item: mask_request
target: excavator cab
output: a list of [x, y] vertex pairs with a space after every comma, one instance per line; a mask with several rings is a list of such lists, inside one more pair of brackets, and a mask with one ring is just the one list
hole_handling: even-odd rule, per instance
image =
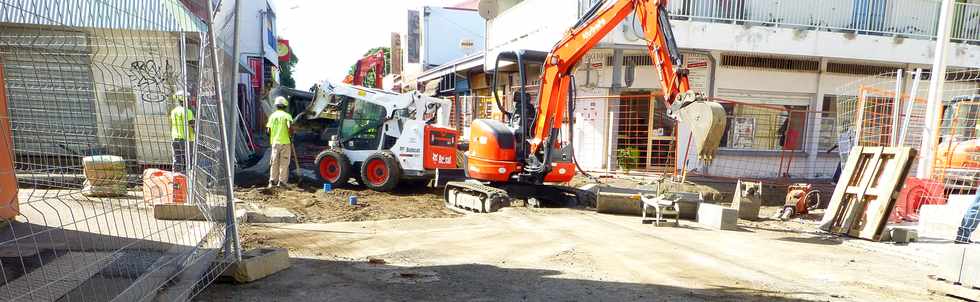
[[574, 165], [571, 161], [570, 145], [559, 141], [559, 135], [553, 135], [548, 138], [552, 141], [547, 143], [548, 147], [532, 155], [531, 151], [530, 142], [534, 135], [535, 125], [539, 112], [535, 100], [528, 90], [532, 86], [528, 79], [528, 70], [534, 66], [543, 66], [548, 56], [548, 52], [528, 50], [503, 51], [496, 57], [492, 86], [496, 88], [501, 77], [501, 61], [511, 64], [516, 67], [517, 88], [512, 94], [512, 104], [510, 111], [502, 106], [503, 102], [500, 98], [499, 92], [494, 89], [494, 97], [499, 110], [504, 113], [507, 124], [513, 129], [515, 138], [517, 142], [516, 151], [518, 164], [524, 167], [517, 175], [519, 181], [528, 183], [561, 182], [569, 181], [574, 175]]

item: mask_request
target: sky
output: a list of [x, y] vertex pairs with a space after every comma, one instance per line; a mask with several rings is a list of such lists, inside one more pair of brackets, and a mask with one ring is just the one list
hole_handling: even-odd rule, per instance
[[299, 59], [294, 75], [297, 88], [304, 90], [325, 79], [336, 82], [342, 81], [349, 68], [353, 64], [369, 49], [380, 46], [390, 46], [390, 32], [405, 32], [407, 25], [407, 9], [420, 9], [423, 5], [438, 6], [451, 6], [461, 0], [273, 0], [277, 13], [277, 29], [279, 37], [289, 41], [291, 47]]

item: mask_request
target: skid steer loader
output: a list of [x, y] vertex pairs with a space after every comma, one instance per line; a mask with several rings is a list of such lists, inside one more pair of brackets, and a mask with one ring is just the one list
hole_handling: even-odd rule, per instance
[[426, 182], [434, 177], [436, 169], [455, 169], [457, 165], [456, 148], [459, 132], [448, 125], [451, 103], [447, 100], [425, 96], [418, 92], [400, 93], [345, 84], [336, 84], [325, 81], [315, 86], [314, 99], [301, 116], [307, 120], [326, 118], [336, 120], [337, 128], [331, 130], [329, 148], [321, 152], [315, 159], [316, 173], [323, 182], [341, 186], [353, 179], [371, 189], [378, 191], [390, 191], [403, 182]]

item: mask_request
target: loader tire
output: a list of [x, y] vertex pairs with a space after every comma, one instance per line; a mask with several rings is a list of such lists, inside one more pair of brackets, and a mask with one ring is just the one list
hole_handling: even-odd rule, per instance
[[360, 176], [365, 186], [374, 191], [387, 192], [395, 188], [398, 184], [402, 175], [401, 169], [394, 155], [389, 151], [383, 151], [370, 155], [362, 164]]
[[329, 183], [334, 186], [342, 186], [348, 184], [353, 168], [348, 157], [342, 153], [332, 150], [325, 150], [316, 157], [315, 164], [317, 168], [317, 174], [320, 180], [324, 182]]

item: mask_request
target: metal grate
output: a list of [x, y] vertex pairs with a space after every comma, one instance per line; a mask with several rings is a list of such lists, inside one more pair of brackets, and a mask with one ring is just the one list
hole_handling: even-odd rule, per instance
[[832, 73], [864, 75], [876, 75], [889, 73], [901, 68], [902, 67], [876, 65], [856, 64], [850, 63], [828, 62], [826, 71]]
[[[643, 55], [624, 55], [622, 63], [623, 66], [652, 66], [653, 64], [652, 58], [645, 54]], [[606, 65], [610, 66], [614, 65], [613, 58], [611, 56], [606, 58]]]
[[747, 68], [770, 69], [794, 71], [819, 72], [820, 62], [816, 60], [764, 57], [741, 55], [722, 55], [721, 66], [732, 68]]

